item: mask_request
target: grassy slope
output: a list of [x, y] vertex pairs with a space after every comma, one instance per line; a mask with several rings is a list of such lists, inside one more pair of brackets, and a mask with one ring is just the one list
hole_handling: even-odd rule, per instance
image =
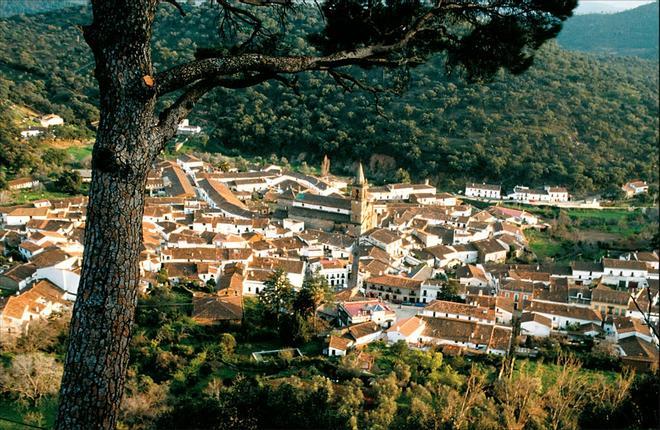
[[[0, 399], [0, 418], [4, 418], [37, 426], [47, 428], [52, 428], [54, 424], [57, 412], [57, 403], [55, 399], [51, 398], [45, 398], [39, 403], [37, 407], [24, 406], [16, 402], [11, 402]], [[5, 430], [24, 430], [30, 427], [28, 427], [2, 420], [0, 420], [0, 429]], [[44, 418], [39, 421], [34, 421], [30, 419], [30, 415], [35, 413], [40, 414]]]

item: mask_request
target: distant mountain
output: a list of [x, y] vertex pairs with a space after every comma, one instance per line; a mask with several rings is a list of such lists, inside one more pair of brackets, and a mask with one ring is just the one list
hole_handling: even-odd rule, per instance
[[42, 13], [61, 9], [73, 6], [79, 6], [88, 3], [90, 0], [0, 0], [0, 17], [8, 17], [23, 14], [28, 15]]
[[658, 47], [659, 29], [659, 12], [658, 1], [633, 9], [613, 14], [600, 14], [578, 15], [568, 20], [558, 38], [559, 44], [566, 49], [625, 56], [633, 55], [645, 58], [658, 60], [659, 51]]
[[620, 12], [625, 9], [623, 9], [615, 6], [608, 2], [602, 1], [604, 2], [582, 1], [575, 10], [574, 12], [576, 15], [593, 14], [597, 14], [608, 13], [608, 14]]

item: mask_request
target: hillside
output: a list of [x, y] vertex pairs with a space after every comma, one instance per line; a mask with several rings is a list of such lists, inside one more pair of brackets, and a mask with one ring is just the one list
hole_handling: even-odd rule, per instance
[[76, 6], [88, 3], [88, 0], [4, 0], [0, 2], [0, 17], [8, 17], [21, 14], [35, 14], [58, 10], [72, 6]]
[[[381, 94], [376, 109], [374, 96], [363, 92], [346, 93], [324, 75], [300, 75], [298, 94], [273, 82], [242, 91], [218, 91], [207, 97], [190, 118], [211, 136], [188, 143], [199, 149], [252, 156], [286, 156], [317, 164], [324, 153], [330, 154], [336, 173], [346, 172], [357, 158], [366, 162], [372, 179], [392, 178], [398, 166], [407, 170], [416, 179], [430, 178], [439, 185], [460, 188], [466, 180], [502, 181], [505, 185], [524, 183], [539, 185], [546, 183], [564, 184], [575, 190], [589, 192], [636, 177], [658, 183], [658, 63], [636, 58], [601, 58], [559, 49], [556, 44], [547, 44], [530, 71], [517, 77], [502, 74], [489, 85], [469, 85], [456, 76], [446, 80], [441, 57], [412, 71], [408, 90], [402, 96]], [[88, 9], [0, 19], [0, 98], [4, 92], [13, 101], [42, 112], [57, 112], [69, 122], [85, 125], [97, 118], [95, 81], [92, 76], [92, 58], [75, 25], [86, 21]], [[154, 49], [157, 69], [192, 57], [195, 48], [217, 44], [217, 13], [200, 7], [182, 19], [171, 7], [161, 8]], [[296, 16], [292, 25], [306, 33], [317, 27], [319, 18]], [[300, 34], [291, 34], [286, 40], [298, 53], [310, 51]], [[396, 80], [397, 76], [374, 71], [365, 76], [378, 85]]]
[[559, 44], [567, 49], [592, 52], [603, 54], [626, 55], [634, 55], [658, 61], [659, 17], [658, 1], [633, 9], [613, 14], [599, 14], [577, 15], [568, 20], [558, 38]]

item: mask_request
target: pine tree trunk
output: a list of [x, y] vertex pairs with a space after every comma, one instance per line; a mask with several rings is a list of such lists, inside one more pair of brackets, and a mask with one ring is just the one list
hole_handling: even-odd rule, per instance
[[144, 181], [127, 180], [110, 173], [96, 174], [92, 182], [85, 235], [85, 250], [81, 280], [70, 329], [70, 341], [60, 395], [60, 403], [57, 429], [80, 429], [113, 428], [120, 403], [129, 356], [130, 333], [136, 304], [139, 275], [138, 260], [141, 243], [141, 218], [144, 206]]
[[141, 0], [111, 1], [97, 0], [94, 4], [94, 22], [84, 29], [85, 37], [95, 56], [96, 66], [95, 74], [99, 84], [100, 96], [100, 121], [92, 157], [93, 172], [86, 221], [82, 272], [70, 328], [70, 341], [64, 369], [56, 428], [62, 430], [115, 429], [129, 357], [130, 334], [135, 311], [139, 281], [139, 257], [142, 241], [142, 223], [146, 177], [158, 150], [153, 130], [155, 97], [144, 83], [144, 76], [152, 74], [150, 45], [151, 27], [156, 0]]

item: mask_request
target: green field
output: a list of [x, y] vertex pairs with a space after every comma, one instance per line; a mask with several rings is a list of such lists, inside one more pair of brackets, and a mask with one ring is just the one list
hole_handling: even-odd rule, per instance
[[60, 199], [72, 197], [69, 194], [63, 193], [44, 190], [23, 190], [21, 191], [12, 193], [10, 200], [11, 204], [23, 204], [28, 203], [32, 201], [43, 199]]
[[[549, 363], [537, 360], [531, 360], [526, 359], [522, 360], [516, 360], [515, 365], [516, 372], [520, 372], [523, 368], [531, 374], [536, 374], [540, 375], [544, 385], [550, 385], [555, 381], [560, 370], [560, 367], [554, 363]], [[612, 383], [615, 381], [619, 374], [618, 372], [602, 370], [592, 370], [583, 368], [579, 368], [579, 373], [589, 378], [595, 378], [602, 375], [608, 383]]]
[[46, 428], [52, 428], [54, 424], [57, 412], [57, 402], [54, 398], [48, 397], [40, 401], [38, 406], [34, 407], [16, 402], [11, 402], [0, 399], [0, 429], [5, 430], [25, 430], [31, 428], [25, 425], [18, 424], [13, 422], [25, 423], [35, 427]]
[[570, 244], [554, 239], [547, 232], [540, 232], [533, 230], [528, 230], [526, 236], [529, 242], [529, 247], [539, 260], [552, 259], [560, 259], [563, 257], [567, 257], [566, 253], [566, 249]]
[[85, 146], [73, 146], [69, 147], [66, 151], [75, 161], [79, 163], [83, 161], [86, 157], [91, 157], [92, 153], [92, 145], [87, 145]]

